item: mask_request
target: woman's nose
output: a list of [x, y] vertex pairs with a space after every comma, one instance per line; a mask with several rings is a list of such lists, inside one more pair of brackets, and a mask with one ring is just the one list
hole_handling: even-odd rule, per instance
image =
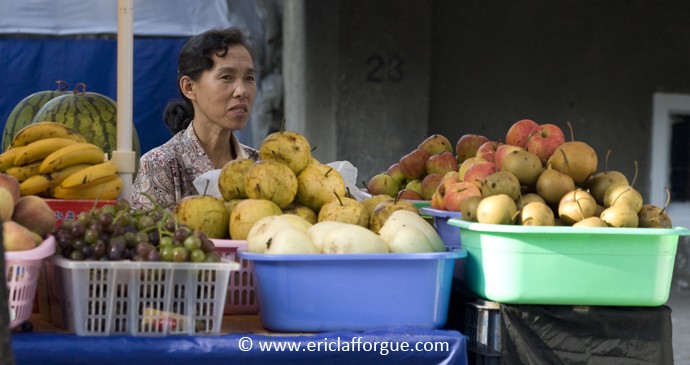
[[248, 96], [248, 92], [247, 88], [243, 83], [239, 82], [236, 86], [233, 93], [233, 97], [240, 98], [245, 98]]

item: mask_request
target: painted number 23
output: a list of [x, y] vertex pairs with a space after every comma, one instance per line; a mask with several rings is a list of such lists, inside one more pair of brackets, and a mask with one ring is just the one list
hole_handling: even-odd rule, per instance
[[379, 55], [371, 55], [367, 60], [367, 64], [369, 68], [366, 80], [368, 82], [380, 83], [385, 82], [398, 82], [402, 81], [404, 77], [402, 68], [403, 62], [401, 58], [396, 55], [386, 58]]

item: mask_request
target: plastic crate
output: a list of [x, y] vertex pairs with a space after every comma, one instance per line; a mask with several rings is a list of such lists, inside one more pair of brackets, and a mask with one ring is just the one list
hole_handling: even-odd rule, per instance
[[441, 328], [445, 323], [447, 318], [453, 269], [456, 260], [464, 258], [467, 253], [463, 250], [445, 252], [398, 254], [319, 254], [305, 255], [299, 254], [283, 255], [261, 254], [238, 250], [242, 258], [253, 262], [257, 293], [261, 307], [259, 315], [265, 328], [273, 331], [292, 332], [361, 331], [391, 326], [415, 326], [427, 328]]
[[252, 262], [242, 259], [238, 253], [238, 249], [247, 249], [247, 240], [231, 240], [211, 239], [215, 246], [215, 251], [221, 254], [222, 257], [229, 261], [235, 262], [239, 264], [239, 270], [233, 271], [230, 274], [224, 312], [226, 314], [256, 314], [259, 310], [259, 303], [255, 291], [254, 277], [252, 271]]
[[661, 306], [668, 300], [679, 235], [690, 235], [686, 228], [632, 228], [502, 225], [473, 223], [451, 217], [448, 223], [459, 228], [463, 244], [468, 253], [465, 263], [465, 284], [469, 290], [482, 298], [501, 303], [514, 304], [568, 305], [639, 306]]
[[480, 355], [495, 356], [500, 356], [501, 352], [501, 332], [500, 303], [481, 300], [477, 300], [465, 304], [465, 316], [464, 333], [468, 338], [468, 351], [472, 351]]
[[9, 296], [10, 322], [10, 328], [14, 328], [20, 325], [31, 317], [35, 300], [40, 275], [44, 259], [55, 253], [55, 240], [53, 236], [50, 236], [34, 249], [23, 251], [15, 251], [5, 252], [5, 273]]
[[448, 224], [448, 220], [451, 218], [460, 218], [461, 212], [443, 210], [426, 207], [422, 207], [419, 211], [423, 214], [433, 217], [433, 225], [441, 237], [446, 247], [453, 249], [462, 248], [460, 233], [457, 227]]
[[94, 208], [102, 207], [107, 204], [116, 204], [116, 201], [112, 200], [73, 200], [51, 199], [44, 199], [51, 209], [55, 210], [56, 218], [56, 226], [59, 227], [63, 220], [69, 218], [75, 219], [80, 212], [87, 212]]
[[53, 284], [58, 287], [62, 317], [67, 329], [82, 336], [130, 335], [135, 336], [196, 335], [216, 335], [220, 333], [230, 271], [238, 269], [238, 264], [232, 262], [210, 263], [183, 263], [116, 261], [72, 261], [55, 254], [49, 261], [54, 271]]

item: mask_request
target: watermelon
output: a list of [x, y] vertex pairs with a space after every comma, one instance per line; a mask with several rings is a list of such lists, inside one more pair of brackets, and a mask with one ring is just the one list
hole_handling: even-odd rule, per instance
[[[79, 132], [87, 142], [92, 143], [100, 147], [111, 156], [113, 151], [117, 149], [117, 105], [114, 100], [103, 94], [85, 91], [85, 85], [80, 83], [72, 92], [54, 98], [45, 103], [34, 116], [32, 123], [44, 121], [51, 121], [64, 124]], [[137, 163], [140, 155], [140, 148], [138, 136], [136, 130], [133, 125], [132, 136], [132, 149], [135, 153], [135, 159]]]
[[2, 151], [6, 150], [9, 146], [15, 134], [24, 127], [32, 123], [33, 118], [42, 106], [50, 100], [56, 97], [61, 96], [67, 93], [65, 90], [68, 86], [63, 80], [57, 80], [58, 86], [56, 90], [47, 90], [34, 93], [26, 97], [16, 104], [9, 115], [5, 123], [2, 140]]

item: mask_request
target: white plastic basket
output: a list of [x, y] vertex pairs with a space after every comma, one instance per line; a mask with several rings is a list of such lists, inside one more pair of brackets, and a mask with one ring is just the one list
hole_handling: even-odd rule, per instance
[[128, 335], [133, 336], [160, 336], [180, 334], [213, 335], [220, 334], [229, 275], [232, 270], [237, 270], [238, 264], [233, 262], [207, 263], [186, 263], [117, 261], [72, 261], [56, 255], [49, 260], [54, 270], [53, 284], [58, 287], [63, 321], [68, 330], [82, 336]]
[[232, 315], [235, 314], [256, 314], [259, 310], [259, 305], [255, 290], [254, 280], [252, 270], [252, 262], [243, 259], [238, 255], [238, 250], [247, 248], [247, 240], [233, 240], [211, 239], [215, 246], [215, 251], [219, 253], [221, 257], [239, 264], [239, 269], [232, 272], [230, 275], [224, 313]]
[[14, 328], [20, 325], [26, 321], [31, 317], [43, 260], [47, 257], [55, 254], [55, 240], [53, 236], [50, 236], [34, 249], [22, 251], [13, 251], [5, 252], [5, 273], [9, 296], [10, 322], [10, 328]]

